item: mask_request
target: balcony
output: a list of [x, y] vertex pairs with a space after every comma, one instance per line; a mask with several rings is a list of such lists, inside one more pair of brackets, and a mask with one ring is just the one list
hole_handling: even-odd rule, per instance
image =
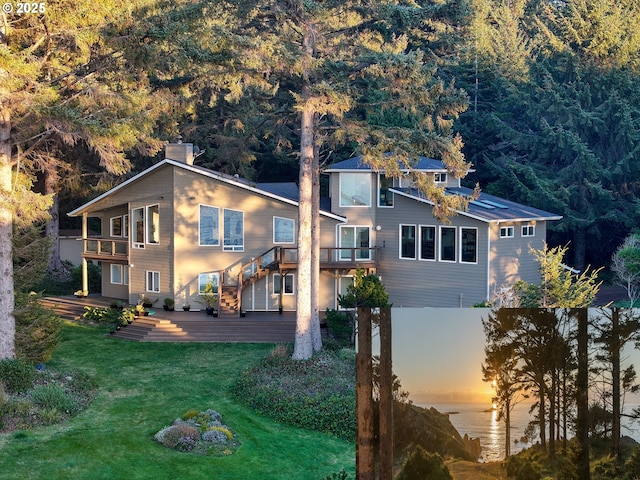
[[94, 238], [83, 239], [83, 250], [82, 257], [87, 259], [108, 261], [115, 263], [128, 263], [128, 240], [117, 240], [92, 237]]
[[[350, 269], [358, 267], [365, 268], [375, 268], [377, 264], [377, 247], [332, 247], [326, 248], [320, 248], [320, 268], [324, 270], [331, 269]], [[279, 266], [281, 270], [294, 269], [297, 267], [297, 248], [281, 247], [281, 256]]]

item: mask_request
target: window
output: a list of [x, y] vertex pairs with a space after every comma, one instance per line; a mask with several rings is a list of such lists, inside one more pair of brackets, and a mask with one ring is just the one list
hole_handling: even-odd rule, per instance
[[292, 219], [273, 216], [273, 243], [295, 244], [295, 221]]
[[[340, 260], [370, 260], [370, 252], [369, 248], [370, 244], [370, 229], [367, 225], [362, 227], [356, 226], [340, 226]], [[362, 249], [357, 249], [358, 247], [362, 247]]]
[[[283, 295], [294, 295], [294, 274], [286, 274], [282, 280], [283, 282]], [[279, 295], [281, 291], [281, 275], [277, 273], [273, 275], [273, 295]]]
[[[338, 295], [344, 297], [349, 293], [349, 286], [354, 285], [355, 279], [353, 276], [340, 276], [338, 279]], [[339, 309], [344, 308], [339, 305], [338, 306]]]
[[393, 187], [393, 177], [388, 177], [384, 174], [380, 174], [378, 178], [379, 187], [378, 188], [378, 207], [393, 207], [393, 193], [388, 190]]
[[447, 174], [445, 173], [435, 173], [434, 176], [434, 181], [437, 183], [445, 183], [447, 180]]
[[147, 206], [147, 243], [154, 244], [158, 244], [159, 242], [160, 225], [159, 222], [159, 209], [158, 205]]
[[122, 272], [122, 265], [112, 264], [111, 263], [110, 270], [110, 277], [111, 284], [121, 284], [123, 283]]
[[477, 229], [473, 228], [461, 228], [461, 256], [460, 261], [463, 263], [477, 263]]
[[224, 209], [223, 212], [224, 232], [223, 251], [244, 251], [244, 237], [243, 212], [238, 210]]
[[118, 216], [119, 217], [114, 217], [110, 218], [110, 236], [115, 237], [121, 237], [122, 235], [122, 217]]
[[218, 272], [210, 272], [206, 273], [200, 273], [198, 280], [198, 294], [204, 294], [208, 292], [207, 285], [211, 284], [211, 293], [217, 294], [218, 290], [220, 275]]
[[123, 236], [124, 238], [128, 238], [129, 234], [129, 216], [130, 215], [126, 214], [121, 218], [123, 218], [122, 222], [123, 228]]
[[509, 226], [507, 227], [500, 227], [500, 238], [513, 238], [514, 236], [514, 228], [513, 226]]
[[533, 225], [523, 225], [522, 228], [522, 237], [531, 237], [535, 236], [535, 226]]
[[440, 227], [440, 261], [447, 261], [456, 262], [456, 227]]
[[415, 225], [400, 225], [400, 258], [409, 259], [416, 259], [416, 229]]
[[199, 214], [199, 245], [204, 246], [219, 246], [219, 208], [205, 205], [200, 205]]
[[133, 239], [134, 247], [144, 248], [145, 236], [144, 213], [144, 208], [137, 208], [132, 210], [131, 215], [132, 219], [132, 223]]
[[371, 173], [340, 173], [340, 207], [365, 206], [371, 206]]
[[435, 260], [436, 251], [435, 248], [435, 226], [420, 226], [420, 260]]
[[146, 292], [160, 292], [160, 273], [156, 271], [146, 271]]

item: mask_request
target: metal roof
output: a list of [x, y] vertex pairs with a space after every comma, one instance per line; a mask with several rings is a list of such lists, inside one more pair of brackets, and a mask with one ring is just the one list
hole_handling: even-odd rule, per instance
[[[517, 221], [527, 221], [558, 220], [563, 219], [561, 215], [556, 214], [481, 192], [478, 199], [469, 202], [467, 211], [457, 211], [458, 214], [486, 222]], [[390, 190], [402, 196], [432, 205], [434, 203], [427, 199], [424, 194], [415, 188], [394, 188]], [[446, 187], [445, 192], [450, 195], [461, 195], [468, 196], [473, 194], [473, 190], [465, 187]]]
[[[371, 166], [365, 162], [361, 156], [356, 156], [330, 165], [322, 170], [325, 172], [352, 171], [373, 170]], [[418, 157], [416, 162], [400, 169], [403, 171], [416, 170], [421, 171], [444, 172], [448, 171], [445, 165], [442, 161], [424, 157]]]

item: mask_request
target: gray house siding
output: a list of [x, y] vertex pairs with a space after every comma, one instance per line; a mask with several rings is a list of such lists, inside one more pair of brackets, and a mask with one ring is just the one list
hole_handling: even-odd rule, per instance
[[[429, 206], [396, 194], [394, 209], [377, 209], [377, 224], [381, 227], [377, 234], [377, 244], [381, 249], [381, 260], [377, 270], [390, 296], [390, 302], [397, 307], [421, 307], [426, 305], [434, 307], [468, 307], [487, 298], [487, 254], [488, 250], [487, 235], [487, 226], [484, 222], [461, 216], [451, 217], [451, 225], [445, 225], [435, 219]], [[400, 225], [416, 225], [416, 245], [419, 250], [418, 230], [421, 225], [436, 227], [436, 260], [420, 260], [418, 250], [415, 259], [400, 258]], [[473, 263], [462, 263], [460, 256], [460, 243], [461, 227], [477, 230], [477, 261]], [[440, 240], [439, 230], [443, 227], [455, 227], [456, 237], [456, 262], [439, 260]]]

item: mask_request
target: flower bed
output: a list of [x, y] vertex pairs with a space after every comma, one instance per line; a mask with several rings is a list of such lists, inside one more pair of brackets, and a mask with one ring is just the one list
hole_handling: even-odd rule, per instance
[[225, 456], [233, 454], [241, 445], [235, 433], [222, 422], [222, 416], [216, 411], [210, 409], [202, 412], [191, 410], [185, 413], [182, 417], [175, 420], [170, 426], [166, 426], [154, 435], [154, 440], [168, 448], [180, 451], [204, 455]]

